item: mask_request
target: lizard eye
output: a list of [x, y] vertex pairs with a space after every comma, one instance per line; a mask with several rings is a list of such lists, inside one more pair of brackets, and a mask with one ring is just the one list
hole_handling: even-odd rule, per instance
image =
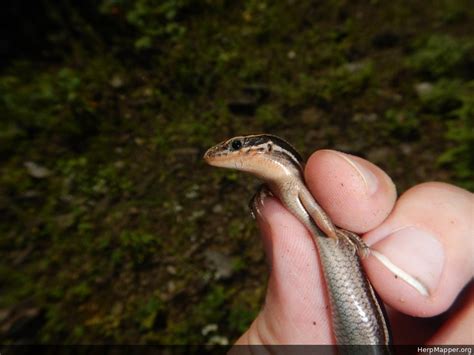
[[239, 150], [242, 146], [242, 142], [239, 140], [234, 140], [233, 142], [232, 140], [231, 146], [231, 150]]

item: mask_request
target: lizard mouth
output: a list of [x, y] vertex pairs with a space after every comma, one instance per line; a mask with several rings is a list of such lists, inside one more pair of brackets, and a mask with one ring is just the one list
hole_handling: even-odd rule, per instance
[[218, 147], [210, 147], [205, 153], [203, 157], [203, 158], [206, 162], [210, 164], [215, 158], [219, 157], [218, 151], [216, 148]]
[[222, 151], [219, 146], [214, 146], [216, 147], [212, 147], [206, 151], [203, 157], [204, 160], [210, 165], [220, 167], [230, 167], [230, 161], [232, 160], [228, 153]]

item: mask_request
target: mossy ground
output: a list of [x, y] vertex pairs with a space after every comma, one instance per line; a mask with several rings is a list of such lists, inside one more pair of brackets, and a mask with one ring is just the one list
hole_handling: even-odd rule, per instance
[[151, 1], [104, 0], [90, 3], [88, 9], [45, 2], [41, 8], [45, 28], [44, 47], [26, 56], [23, 51], [7, 60], [0, 73], [0, 209], [2, 220], [0, 227], [0, 338], [3, 342], [199, 344], [234, 340], [249, 325], [262, 303], [267, 275], [257, 231], [246, 206], [257, 182], [248, 176], [207, 167], [200, 158], [207, 147], [236, 134], [267, 132], [283, 136], [307, 156], [318, 148], [338, 149], [364, 157], [384, 168], [393, 178], [400, 192], [422, 181], [441, 180], [473, 190], [472, 157], [474, 102], [474, 15], [468, 1], [438, 1], [432, 7], [423, 2], [268, 1], [181, 0]]

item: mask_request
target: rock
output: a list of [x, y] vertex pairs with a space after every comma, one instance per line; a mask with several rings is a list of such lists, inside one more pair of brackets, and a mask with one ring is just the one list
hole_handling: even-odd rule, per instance
[[41, 196], [41, 193], [39, 191], [35, 190], [28, 190], [21, 194], [22, 199], [23, 198], [28, 199], [32, 199], [37, 198]]
[[176, 291], [177, 287], [176, 288], [176, 283], [173, 281], [169, 281], [167, 284], [167, 291], [169, 295], [173, 295]]
[[115, 162], [114, 165], [117, 169], [121, 169], [125, 167], [126, 165], [126, 163], [124, 161], [120, 160], [119, 160]]
[[373, 122], [377, 121], [378, 117], [379, 116], [375, 113], [355, 113], [352, 119], [355, 122]]
[[229, 278], [233, 275], [232, 261], [230, 257], [220, 252], [211, 250], [206, 250], [204, 254], [207, 261], [211, 266], [215, 269], [214, 276], [216, 280]]
[[229, 343], [229, 341], [227, 337], [222, 336], [218, 335], [214, 335], [209, 339], [208, 344], [217, 345], [228, 345]]
[[110, 85], [114, 88], [119, 88], [123, 86], [124, 82], [122, 78], [118, 75], [114, 75], [110, 81]]
[[195, 184], [193, 184], [185, 194], [185, 197], [188, 199], [196, 199], [198, 196], [199, 198], [199, 185]]
[[140, 137], [136, 137], [135, 139], [134, 137], [134, 141], [136, 145], [141, 146], [145, 143], [145, 140], [144, 139]]
[[366, 65], [365, 63], [361, 62], [352, 62], [345, 64], [344, 67], [348, 72], [353, 73], [357, 72], [364, 68]]
[[217, 324], [208, 324], [202, 328], [201, 332], [203, 336], [205, 336], [209, 334], [211, 332], [215, 332], [219, 329], [218, 328]]
[[56, 224], [61, 231], [63, 231], [67, 229], [72, 226], [75, 222], [76, 221], [76, 217], [75, 213], [69, 213], [65, 214], [59, 215], [55, 218]]
[[414, 85], [414, 89], [418, 96], [420, 97], [425, 96], [429, 94], [433, 91], [433, 84], [432, 84], [428, 82], [421, 82]]
[[413, 153], [413, 146], [408, 143], [401, 143], [399, 147], [401, 151], [404, 155], [409, 156]]
[[196, 210], [192, 212], [191, 213], [187, 219], [190, 221], [194, 221], [202, 217], [207, 213], [205, 212], [207, 211], [199, 209], [201, 210]]
[[42, 179], [47, 177], [51, 175], [51, 171], [48, 169], [35, 163], [36, 162], [34, 162], [29, 161], [24, 163], [25, 168], [26, 168], [29, 175], [33, 177], [38, 179]]
[[224, 210], [222, 205], [220, 204], [215, 204], [212, 209], [212, 212], [215, 214], [219, 214], [223, 212], [223, 210]]
[[175, 267], [171, 265], [168, 265], [166, 268], [167, 272], [171, 275], [176, 275], [177, 272]]

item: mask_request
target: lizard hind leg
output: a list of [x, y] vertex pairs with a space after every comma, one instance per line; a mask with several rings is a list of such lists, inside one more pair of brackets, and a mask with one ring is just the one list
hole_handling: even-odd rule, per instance
[[361, 258], [365, 258], [370, 254], [370, 250], [369, 246], [365, 243], [361, 237], [353, 232], [343, 229], [337, 228], [336, 232], [338, 240], [342, 239], [352, 247], [354, 253], [358, 252]]
[[316, 201], [309, 191], [305, 188], [301, 188], [298, 193], [298, 197], [300, 201], [314, 222], [317, 226], [326, 236], [338, 241], [337, 229], [332, 222], [330, 218], [323, 209]]

